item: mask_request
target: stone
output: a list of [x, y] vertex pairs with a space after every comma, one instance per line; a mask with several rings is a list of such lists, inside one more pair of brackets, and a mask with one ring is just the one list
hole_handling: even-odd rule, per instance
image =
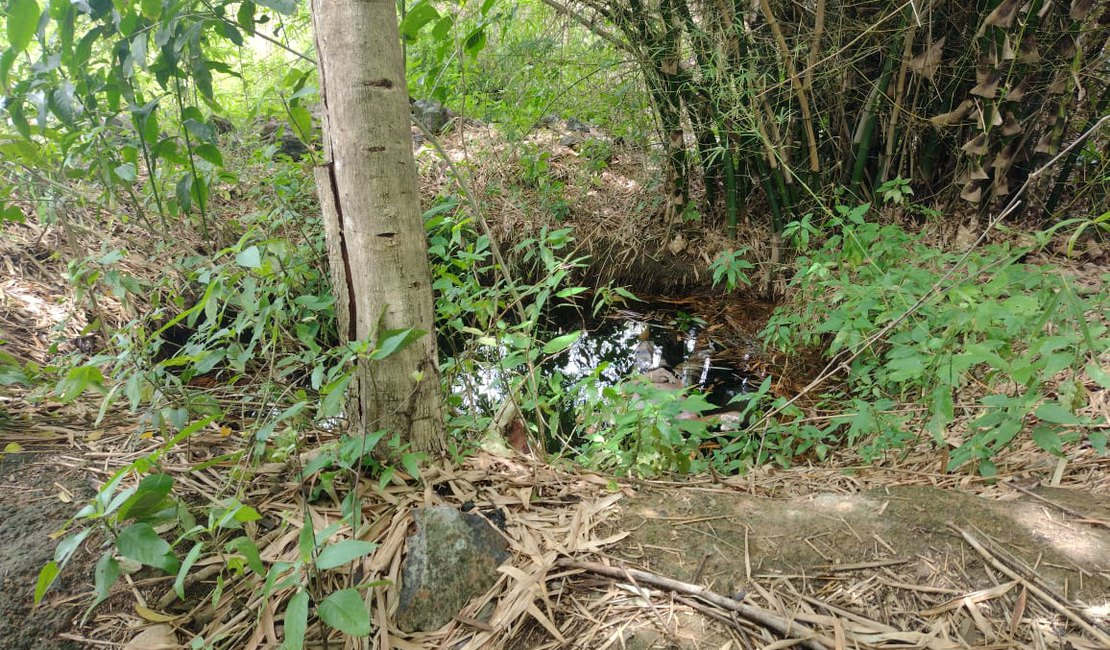
[[487, 520], [473, 512], [463, 512], [451, 506], [418, 507], [414, 512], [417, 531], [406, 540], [406, 556], [402, 566], [400, 603], [396, 615], [396, 624], [404, 632], [429, 631], [437, 629], [447, 623], [472, 599], [486, 592], [497, 580], [497, 567], [509, 557], [507, 542]]
[[412, 106], [412, 113], [423, 126], [431, 133], [436, 134], [441, 133], [446, 126], [451, 116], [450, 112], [440, 102], [433, 100], [416, 100]]
[[565, 125], [568, 131], [583, 133], [589, 133], [591, 129], [591, 125], [574, 117], [571, 117], [566, 120]]

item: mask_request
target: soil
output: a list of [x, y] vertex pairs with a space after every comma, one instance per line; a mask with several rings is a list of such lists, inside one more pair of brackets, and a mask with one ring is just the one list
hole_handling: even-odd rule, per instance
[[[851, 610], [870, 615], [897, 610], [915, 588], [937, 596], [937, 602], [997, 586], [958, 531], [966, 531], [1014, 559], [1053, 593], [1080, 604], [1102, 605], [1110, 592], [1110, 525], [1089, 525], [1032, 497], [1013, 491], [1003, 499], [990, 499], [954, 490], [920, 486], [877, 488], [853, 494], [822, 492], [788, 498], [757, 497], [724, 486], [683, 488], [646, 488], [624, 501], [617, 529], [633, 531], [611, 555], [660, 575], [703, 586], [715, 592], [742, 599], [754, 583], [782, 578], [806, 581], [810, 589], [835, 600], [837, 592], [852, 591]], [[628, 629], [626, 648], [723, 648], [729, 637], [702, 617], [676, 618], [663, 633], [650, 619]], [[1075, 490], [1038, 488], [1033, 492], [1065, 507], [1075, 506], [1094, 521], [1110, 520], [1110, 495], [1077, 494]], [[915, 629], [912, 617], [903, 629]]]
[[92, 569], [96, 559], [85, 550], [78, 551], [53, 584], [38, 608], [33, 607], [33, 595], [39, 571], [53, 558], [56, 541], [51, 538], [93, 493], [78, 472], [68, 470], [52, 464], [47, 454], [11, 453], [0, 455], [0, 559], [0, 640], [5, 650], [45, 650], [79, 648], [85, 645], [59, 636], [75, 629], [75, 620], [83, 615], [82, 602], [92, 589]]

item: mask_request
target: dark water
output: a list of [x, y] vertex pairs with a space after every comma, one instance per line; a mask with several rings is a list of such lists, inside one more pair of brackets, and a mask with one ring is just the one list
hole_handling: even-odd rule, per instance
[[[545, 336], [547, 340], [580, 329], [583, 335], [565, 351], [540, 364], [538, 382], [558, 382], [566, 396], [556, 409], [559, 432], [567, 435], [573, 430], [578, 411], [588, 400], [580, 391], [579, 381], [598, 371], [597, 388], [619, 385], [637, 375], [663, 376], [687, 389], [699, 391], [720, 410], [727, 410], [731, 398], [757, 388], [762, 378], [748, 364], [758, 347], [754, 340], [666, 305], [648, 305], [643, 310], [612, 313], [597, 320], [568, 309], [556, 314]], [[509, 356], [508, 349], [487, 348], [484, 366], [458, 375], [454, 381], [455, 395], [461, 398], [460, 406], [492, 414], [504, 400], [509, 380], [525, 372], [525, 366], [503, 371], [497, 362]]]

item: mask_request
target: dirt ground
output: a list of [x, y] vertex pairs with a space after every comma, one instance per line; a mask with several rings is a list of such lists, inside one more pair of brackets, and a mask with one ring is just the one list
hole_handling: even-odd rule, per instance
[[[1048, 501], [1005, 487], [1000, 498], [985, 498], [957, 490], [920, 486], [873, 488], [856, 493], [821, 492], [786, 498], [759, 497], [722, 484], [685, 488], [646, 488], [624, 502], [618, 528], [633, 532], [612, 555], [650, 571], [743, 599], [760, 585], [795, 582], [827, 604], [896, 623], [904, 630], [926, 627], [946, 602], [999, 586], [1000, 574], [987, 571], [961, 533], [992, 543], [996, 555], [1012, 557], [1019, 570], [1062, 599], [1095, 608], [1110, 603], [1110, 496], [1042, 487], [1030, 491]], [[629, 627], [628, 648], [722, 648], [730, 638], [719, 624], [687, 613], [662, 624], [649, 618]], [[981, 612], [958, 611], [959, 637], [970, 646], [999, 641], [990, 629], [976, 629], [975, 614], [1001, 616], [1006, 608], [987, 603]], [[1060, 509], [1083, 513], [1085, 519]]]
[[33, 592], [40, 569], [53, 558], [56, 541], [51, 538], [93, 493], [80, 473], [56, 466], [47, 453], [10, 453], [0, 456], [0, 547], [3, 551], [0, 555], [0, 645], [7, 650], [47, 650], [85, 647], [77, 642], [63, 639], [59, 636], [74, 629], [73, 620], [83, 614], [82, 601], [92, 590], [92, 569], [95, 559], [86, 549], [73, 557], [38, 608], [33, 608]]

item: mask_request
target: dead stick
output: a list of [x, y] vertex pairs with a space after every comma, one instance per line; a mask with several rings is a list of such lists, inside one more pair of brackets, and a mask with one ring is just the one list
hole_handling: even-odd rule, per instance
[[1083, 523], [1110, 528], [1110, 522], [1092, 517], [1092, 516], [1082, 513], [1018, 485], [1011, 483], [1008, 486], [1027, 495], [1058, 509], [1063, 512], [1077, 518]]
[[971, 533], [957, 527], [953, 526], [953, 530], [957, 532], [996, 569], [1014, 580], [1018, 581], [1029, 591], [1047, 603], [1054, 609], [1091, 635], [1106, 647], [1110, 648], [1110, 637], [1089, 623], [1065, 605], [1043, 590], [1033, 582], [995, 558]]
[[700, 586], [676, 580], [637, 569], [624, 569], [593, 562], [581, 561], [565, 558], [557, 562], [558, 566], [578, 569], [620, 580], [628, 579], [631, 575], [638, 581], [671, 591], [692, 595], [721, 608], [734, 612], [746, 619], [771, 630], [784, 637], [794, 637], [801, 638], [801, 646], [811, 650], [826, 650], [834, 645], [834, 640], [806, 626], [757, 607], [745, 604]]

